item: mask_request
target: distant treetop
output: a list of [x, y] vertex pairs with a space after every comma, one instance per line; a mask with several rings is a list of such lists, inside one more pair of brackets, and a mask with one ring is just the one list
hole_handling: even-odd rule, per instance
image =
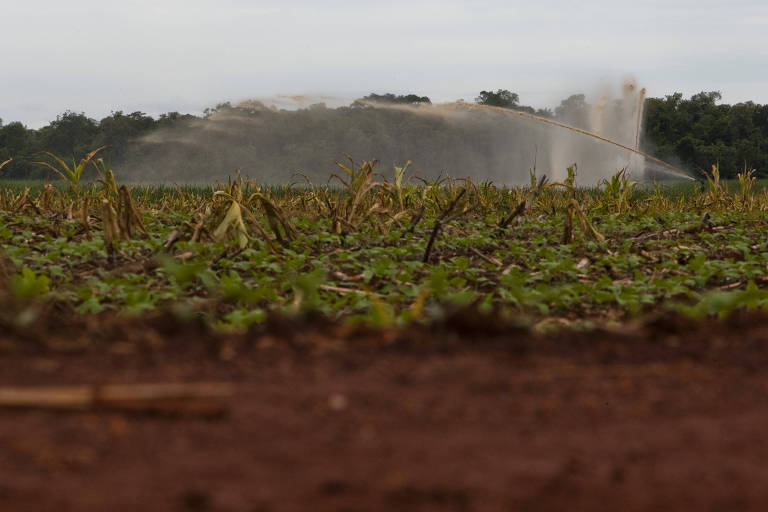
[[529, 106], [519, 104], [519, 95], [508, 90], [498, 88], [496, 92], [482, 90], [475, 99], [477, 104], [498, 107], [524, 112], [542, 117], [551, 118], [553, 114], [552, 110], [547, 108], [537, 110]]
[[475, 100], [478, 104], [513, 109], [518, 106], [519, 100], [519, 95], [508, 90], [504, 89], [499, 89], [495, 92], [482, 90]]
[[376, 103], [397, 104], [414, 105], [424, 103], [431, 104], [430, 98], [426, 96], [419, 96], [415, 94], [397, 95], [391, 93], [379, 94], [372, 93], [354, 102], [356, 103], [360, 102], [361, 103], [367, 102]]

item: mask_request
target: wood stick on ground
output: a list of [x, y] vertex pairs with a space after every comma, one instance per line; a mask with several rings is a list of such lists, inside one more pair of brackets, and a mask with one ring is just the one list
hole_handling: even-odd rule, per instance
[[423, 206], [412, 216], [408, 232], [413, 234], [417, 225], [423, 217], [425, 212], [425, 207]]
[[524, 214], [527, 207], [533, 203], [548, 180], [545, 174], [540, 179], [537, 185], [519, 205], [515, 209], [508, 217], [499, 221], [498, 225], [499, 229], [503, 231], [512, 221], [520, 215]]
[[193, 225], [190, 221], [185, 224], [193, 229], [193, 233], [190, 239], [191, 242], [195, 242], [199, 241], [200, 234], [204, 231], [204, 223], [208, 216], [202, 213], [198, 213], [198, 222]]
[[319, 284], [318, 289], [325, 291], [333, 292], [338, 293], [342, 295], [353, 294], [368, 296], [380, 296], [380, 294], [373, 292], [366, 291], [362, 290], [349, 288], [339, 287], [331, 285]]
[[483, 254], [482, 252], [473, 247], [469, 250], [485, 261], [489, 263], [498, 267], [504, 266], [501, 261], [494, 257]]
[[349, 275], [344, 273], [340, 271], [333, 271], [332, 276], [336, 279], [341, 281], [352, 282], [361, 281], [365, 279], [365, 274], [361, 273], [353, 275]]
[[514, 263], [512, 263], [507, 266], [506, 266], [502, 272], [502, 275], [508, 275], [512, 270], [516, 269], [521, 270], [520, 266]]
[[680, 229], [672, 228], [670, 229], [665, 229], [649, 233], [645, 233], [628, 239], [631, 243], [648, 240], [658, 238], [664, 238], [678, 235], [680, 233]]
[[466, 188], [464, 188], [453, 200], [435, 221], [434, 226], [427, 244], [422, 262], [427, 263], [434, 243], [439, 232], [444, 224], [446, 224], [469, 210], [462, 211], [450, 217], [448, 217], [451, 212], [456, 206], [466, 192]]
[[229, 411], [223, 400], [234, 394], [234, 387], [227, 383], [204, 383], [161, 383], [139, 384], [89, 385], [38, 387], [0, 387], [0, 408], [40, 409], [62, 411], [81, 411], [96, 410], [177, 416], [220, 417]]
[[163, 246], [164, 250], [169, 250], [175, 243], [181, 239], [179, 230], [173, 230], [168, 236]]

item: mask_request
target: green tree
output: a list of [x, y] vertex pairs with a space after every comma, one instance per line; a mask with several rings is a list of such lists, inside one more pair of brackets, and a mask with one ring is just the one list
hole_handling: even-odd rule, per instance
[[94, 149], [95, 138], [99, 131], [99, 126], [96, 121], [88, 117], [83, 113], [77, 113], [70, 111], [66, 111], [47, 126], [40, 129], [40, 144], [45, 151], [49, 151], [63, 157], [72, 158], [83, 155]]
[[519, 102], [519, 95], [508, 90], [504, 89], [497, 89], [496, 92], [482, 90], [475, 99], [476, 103], [483, 105], [493, 106], [512, 109], [517, 109]]
[[125, 155], [129, 142], [139, 136], [148, 132], [156, 126], [156, 122], [152, 117], [140, 112], [135, 112], [126, 115], [120, 110], [105, 118], [99, 122], [97, 135], [93, 139], [93, 147], [107, 146], [104, 155], [105, 159], [119, 159]]
[[4, 167], [2, 171], [2, 176], [15, 177], [22, 177], [27, 174], [28, 168], [28, 164], [35, 152], [35, 145], [36, 131], [27, 129], [21, 122], [13, 122], [6, 125], [0, 124], [0, 162], [13, 158], [12, 162]]
[[397, 95], [390, 93], [380, 94], [372, 93], [355, 101], [352, 106], [356, 107], [365, 106], [369, 103], [398, 104], [406, 105], [431, 104], [430, 98], [426, 96], [419, 96], [415, 94]]

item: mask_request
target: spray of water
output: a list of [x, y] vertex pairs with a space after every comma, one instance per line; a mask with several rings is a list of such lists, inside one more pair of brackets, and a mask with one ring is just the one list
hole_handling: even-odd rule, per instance
[[[682, 179], [694, 179], [686, 171], [646, 153], [639, 149], [643, 117], [643, 109], [646, 90], [638, 88], [634, 79], [628, 78], [623, 82], [620, 99], [613, 99], [610, 89], [605, 88], [593, 105], [587, 104], [583, 95], [575, 95], [562, 103], [557, 120], [539, 116], [525, 111], [478, 104], [461, 101], [431, 105], [385, 105], [370, 102], [371, 107], [409, 111], [418, 114], [453, 117], [467, 123], [472, 116], [456, 117], [460, 114], [475, 114], [476, 119], [484, 113], [496, 113], [503, 116], [522, 120], [527, 132], [532, 135], [537, 150], [543, 150], [548, 165], [547, 174], [555, 179], [563, 178], [568, 167], [574, 163], [578, 165], [581, 183], [594, 184], [621, 169], [625, 169], [641, 180], [646, 177], [647, 171]], [[531, 143], [512, 127], [500, 125], [499, 130], [510, 130], [509, 144]], [[543, 131], [538, 129], [543, 126], [549, 129]]]
[[154, 132], [140, 141], [124, 165], [127, 176], [136, 180], [162, 180], [207, 182], [228, 177], [238, 167], [247, 175], [264, 182], [288, 183], [297, 171], [309, 175], [314, 182], [324, 182], [335, 169], [335, 163], [345, 152], [359, 159], [376, 158], [382, 162], [381, 170], [386, 174], [388, 166], [413, 161], [413, 168], [426, 178], [440, 175], [467, 176], [479, 181], [489, 180], [502, 184], [519, 184], [528, 182], [528, 170], [534, 165], [554, 180], [564, 179], [567, 166], [578, 163], [578, 183], [593, 186], [624, 167], [637, 179], [644, 179], [648, 170], [677, 178], [690, 179], [687, 172], [639, 150], [645, 90], [637, 88], [633, 80], [626, 80], [618, 100], [607, 90], [590, 106], [581, 95], [572, 96], [557, 109], [557, 121], [521, 111], [462, 102], [428, 105], [369, 104], [368, 109], [359, 101], [352, 107], [327, 108], [323, 103], [306, 104], [319, 97], [278, 97], [303, 108], [280, 110], [255, 100], [243, 102], [232, 108], [221, 109], [203, 120], [195, 120]]
[[639, 142], [640, 120], [637, 124], [638, 135], [636, 137], [635, 147], [631, 147], [589, 131], [572, 126], [550, 119], [537, 116], [526, 112], [507, 109], [506, 108], [460, 102], [438, 104], [436, 107], [452, 110], [481, 110], [498, 112], [508, 115], [517, 116], [527, 120], [545, 124], [580, 134], [619, 148], [634, 155], [642, 157], [658, 165], [677, 177], [688, 179], [693, 179], [683, 170], [637, 149]]
[[643, 114], [644, 103], [646, 91], [646, 89], [642, 88], [638, 97], [637, 108], [636, 125], [635, 144], [634, 148], [639, 150], [639, 142], [641, 133]]

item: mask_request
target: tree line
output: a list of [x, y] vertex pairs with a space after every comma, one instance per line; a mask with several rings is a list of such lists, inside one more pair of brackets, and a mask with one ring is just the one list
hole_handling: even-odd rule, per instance
[[[189, 169], [188, 180], [205, 180], [205, 169], [225, 165], [239, 166], [236, 160], [248, 151], [262, 155], [255, 164], [274, 181], [287, 181], [286, 169], [301, 170], [311, 165], [311, 159], [338, 159], [345, 146], [368, 153], [355, 155], [361, 158], [383, 155], [402, 161], [412, 158], [410, 154], [423, 155], [422, 160], [433, 160], [435, 166], [448, 165], [471, 167], [478, 164], [477, 154], [494, 155], [493, 134], [479, 125], [458, 127], [436, 117], [410, 117], [407, 111], [373, 109], [372, 104], [415, 105], [432, 103], [427, 96], [397, 94], [369, 94], [345, 107], [330, 109], [321, 103], [296, 111], [270, 109], [257, 102], [233, 106], [227, 102], [206, 110], [202, 117], [172, 112], [154, 118], [141, 112], [126, 113], [119, 111], [97, 121], [82, 113], [66, 111], [41, 129], [31, 129], [18, 122], [0, 123], [0, 162], [14, 158], [1, 172], [3, 178], [28, 179], [46, 177], [48, 170], [32, 163], [45, 158], [46, 150], [67, 159], [78, 158], [96, 147], [107, 146], [100, 155], [115, 168], [126, 167], [122, 175], [135, 178], [164, 177], [162, 173], [130, 168], [134, 162], [140, 168], [177, 140], [166, 135], [181, 127], [188, 136], [224, 141], [222, 134], [202, 127], [224, 119], [236, 120], [226, 125], [226, 145], [230, 155], [216, 155], [212, 149], [186, 147], [183, 151], [193, 152], [201, 163]], [[719, 162], [722, 177], [732, 177], [745, 168], [755, 168], [760, 176], [768, 176], [768, 106], [749, 102], [730, 105], [720, 103], [721, 95], [717, 92], [702, 92], [685, 99], [681, 93], [645, 100], [644, 133], [640, 148], [657, 157], [696, 172]], [[584, 95], [572, 95], [553, 109], [537, 109], [521, 104], [517, 94], [505, 89], [479, 92], [476, 103], [517, 110], [578, 125], [578, 119], [586, 119], [589, 106]], [[149, 134], [166, 134], [163, 148], [137, 142]], [[478, 152], [462, 155], [457, 151], [467, 139]], [[512, 134], [520, 140], [533, 144], [521, 131]], [[172, 159], [166, 158], [163, 165], [172, 166]], [[185, 178], [176, 173], [165, 178]], [[396, 128], [382, 129], [387, 122]], [[281, 156], [267, 155], [268, 149]]]

